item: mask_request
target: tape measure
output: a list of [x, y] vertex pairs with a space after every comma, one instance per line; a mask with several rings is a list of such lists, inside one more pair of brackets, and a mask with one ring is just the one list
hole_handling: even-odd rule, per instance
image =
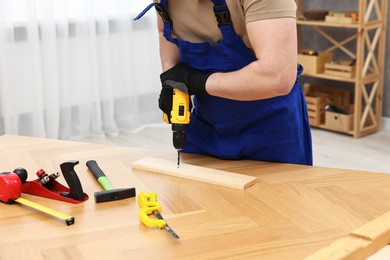
[[20, 197], [17, 199], [13, 201], [15, 201], [21, 204], [37, 210], [60, 219], [64, 220], [68, 226], [74, 224], [75, 220], [75, 218], [74, 217], [63, 213], [46, 207], [28, 200]]

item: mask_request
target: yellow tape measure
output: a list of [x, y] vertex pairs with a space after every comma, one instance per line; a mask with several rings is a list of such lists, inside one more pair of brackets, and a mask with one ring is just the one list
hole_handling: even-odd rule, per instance
[[15, 201], [26, 206], [30, 207], [60, 219], [64, 220], [68, 226], [74, 224], [75, 220], [75, 218], [74, 217], [57, 211], [46, 207], [20, 197], [19, 198], [14, 200]]

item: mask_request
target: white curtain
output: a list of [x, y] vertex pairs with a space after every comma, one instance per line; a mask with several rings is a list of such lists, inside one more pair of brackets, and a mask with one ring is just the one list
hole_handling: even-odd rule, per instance
[[159, 74], [161, 70], [158, 52], [158, 39], [155, 12], [151, 11], [139, 21], [132, 20], [151, 0], [0, 0], [0, 134], [14, 134], [61, 139], [69, 139], [77, 137], [115, 135], [120, 131], [130, 131], [142, 125], [161, 122], [161, 114], [157, 105], [158, 92], [160, 87]]

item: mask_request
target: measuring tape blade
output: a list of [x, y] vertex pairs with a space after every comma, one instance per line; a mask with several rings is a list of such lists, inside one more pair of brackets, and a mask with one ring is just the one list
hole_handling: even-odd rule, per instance
[[75, 218], [74, 217], [57, 211], [46, 207], [20, 197], [14, 201], [24, 205], [35, 209], [42, 212], [60, 219], [64, 220], [68, 226], [74, 224], [75, 220]]

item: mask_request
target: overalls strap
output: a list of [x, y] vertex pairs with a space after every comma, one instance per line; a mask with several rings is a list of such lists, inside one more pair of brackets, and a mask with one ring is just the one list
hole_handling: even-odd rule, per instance
[[167, 4], [167, 0], [161, 0], [161, 2], [159, 3], [152, 3], [147, 6], [143, 11], [134, 18], [134, 20], [138, 20], [154, 6], [156, 10], [162, 19], [164, 24], [163, 34], [167, 40], [175, 44], [177, 44], [177, 39], [172, 37], [171, 33], [172, 29], [172, 21], [166, 8]]
[[231, 35], [235, 35], [236, 34], [233, 28], [233, 26], [230, 13], [225, 0], [210, 0], [213, 2], [214, 6], [213, 8], [214, 12], [218, 25], [219, 28], [222, 34], [223, 38], [226, 38]]

